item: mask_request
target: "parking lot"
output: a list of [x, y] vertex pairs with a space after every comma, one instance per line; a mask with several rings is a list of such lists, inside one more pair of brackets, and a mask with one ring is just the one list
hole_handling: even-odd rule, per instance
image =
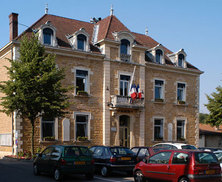
[[[15, 182], [13, 181], [20, 182], [53, 182], [54, 180], [51, 176], [47, 175], [34, 176], [32, 169], [32, 162], [28, 161], [18, 161], [1, 159], [0, 162], [0, 181], [5, 182]], [[85, 182], [89, 181], [98, 182], [104, 181], [105, 182], [123, 182], [121, 181], [127, 182], [131, 182], [133, 181], [133, 177], [128, 177], [126, 174], [122, 173], [117, 173], [105, 178], [99, 175], [95, 175], [94, 179], [92, 180], [86, 180], [85, 176], [81, 175], [77, 175], [69, 176], [65, 177], [63, 181], [70, 182], [72, 181], [77, 182], [83, 181]]]

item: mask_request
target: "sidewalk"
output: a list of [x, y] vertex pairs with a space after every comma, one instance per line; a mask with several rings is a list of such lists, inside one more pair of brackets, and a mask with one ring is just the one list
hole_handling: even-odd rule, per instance
[[11, 155], [13, 153], [11, 152], [6, 152], [0, 151], [0, 158], [1, 160], [4, 156], [8, 155]]

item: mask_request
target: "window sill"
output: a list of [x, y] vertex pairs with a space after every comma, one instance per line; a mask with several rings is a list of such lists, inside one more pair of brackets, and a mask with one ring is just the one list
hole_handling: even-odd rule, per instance
[[75, 140], [74, 142], [75, 144], [82, 143], [91, 143], [91, 140]]
[[187, 107], [189, 105], [185, 102], [186, 103], [177, 103], [179, 102], [173, 104], [177, 106], [182, 106]]
[[46, 144], [53, 143], [57, 143], [59, 141], [57, 140], [50, 140], [52, 141], [48, 140], [49, 141], [40, 140], [40, 144]]
[[153, 103], [161, 104], [165, 104], [166, 103], [164, 99], [156, 99], [152, 101], [154, 102]]
[[76, 97], [79, 98], [77, 97], [82, 98], [88, 98], [92, 96], [89, 94], [73, 94], [75, 98]]

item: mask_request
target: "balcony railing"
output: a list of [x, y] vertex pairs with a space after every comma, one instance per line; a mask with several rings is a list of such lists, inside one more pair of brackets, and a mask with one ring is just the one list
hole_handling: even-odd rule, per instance
[[125, 96], [116, 95], [112, 95], [111, 98], [111, 102], [110, 107], [117, 108], [136, 108], [134, 109], [143, 108], [144, 106], [144, 98], [132, 100], [131, 97]]
[[121, 54], [120, 57], [121, 61], [127, 62], [131, 61], [130, 60], [131, 55], [125, 54]]

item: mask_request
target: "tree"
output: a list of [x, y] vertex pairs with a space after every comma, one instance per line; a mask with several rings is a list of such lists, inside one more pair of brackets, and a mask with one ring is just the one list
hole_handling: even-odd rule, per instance
[[204, 113], [199, 113], [199, 122], [204, 124], [205, 122], [206, 124], [206, 121], [208, 114]]
[[213, 92], [210, 97], [207, 94], [208, 104], [205, 104], [205, 105], [209, 111], [210, 112], [206, 120], [206, 122], [212, 125], [213, 126], [219, 127], [222, 123], [222, 87], [220, 86], [216, 88], [216, 92]]
[[6, 68], [8, 71], [9, 80], [0, 83], [0, 90], [5, 96], [0, 99], [2, 100], [1, 104], [3, 107], [2, 111], [8, 115], [11, 115], [15, 110], [18, 116], [24, 119], [28, 119], [31, 123], [32, 128], [31, 147], [31, 153], [34, 154], [34, 132], [35, 122], [37, 118], [43, 115], [47, 117], [53, 117], [53, 118], [61, 116], [65, 114], [65, 110], [69, 105], [67, 93], [69, 89], [68, 87], [66, 88], [62, 87], [61, 81], [65, 78], [64, 70], [60, 70], [56, 67], [54, 55], [45, 53], [45, 48], [39, 43], [38, 38], [33, 35], [29, 38], [25, 37], [21, 39], [19, 54], [20, 52], [20, 56], [18, 60], [10, 60], [11, 66]]

